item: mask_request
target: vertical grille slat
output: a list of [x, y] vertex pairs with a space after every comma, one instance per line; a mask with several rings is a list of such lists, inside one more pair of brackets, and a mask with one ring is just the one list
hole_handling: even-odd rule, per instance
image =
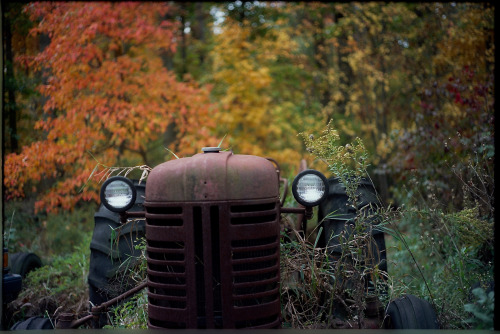
[[219, 213], [219, 206], [210, 206], [210, 225], [211, 243], [209, 247], [211, 248], [211, 260], [209, 268], [211, 268], [211, 275], [212, 279], [207, 280], [207, 288], [211, 289], [212, 293], [210, 300], [207, 300], [209, 305], [213, 305], [210, 309], [210, 319], [207, 319], [207, 328], [223, 328], [223, 320], [221, 308], [222, 301], [221, 290], [221, 268], [220, 264], [221, 260], [220, 247], [220, 233], [219, 226], [220, 222]]
[[277, 199], [264, 200], [167, 203], [144, 203], [146, 210], [146, 228], [148, 271], [148, 297], [150, 301], [149, 328], [273, 328], [280, 327], [279, 281], [279, 203]]

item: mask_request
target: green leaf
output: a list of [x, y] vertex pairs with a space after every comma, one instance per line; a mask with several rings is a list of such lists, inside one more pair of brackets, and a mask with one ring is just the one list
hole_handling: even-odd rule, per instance
[[164, 148], [170, 153], [176, 157], [176, 159], [180, 159], [175, 153], [166, 147]]
[[226, 133], [220, 142], [217, 147], [219, 147], [220, 148], [223, 142], [227, 135], [227, 133]]

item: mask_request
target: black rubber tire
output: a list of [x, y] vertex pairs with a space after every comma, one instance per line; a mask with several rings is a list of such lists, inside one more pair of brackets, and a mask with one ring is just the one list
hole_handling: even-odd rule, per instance
[[9, 255], [9, 260], [10, 264], [11, 272], [15, 274], [19, 274], [23, 278], [25, 278], [27, 274], [31, 271], [42, 267], [42, 262], [40, 258], [34, 253], [26, 252], [20, 252]]
[[42, 316], [34, 316], [36, 317], [31, 317], [23, 321], [20, 321], [14, 324], [11, 328], [11, 330], [39, 330], [54, 329], [54, 328], [50, 320], [51, 319], [40, 317]]
[[[90, 308], [101, 304], [115, 297], [128, 290], [132, 287], [130, 282], [123, 281], [119, 281], [118, 275], [125, 269], [122, 265], [130, 256], [135, 257], [140, 256], [140, 250], [135, 249], [135, 246], [145, 234], [145, 220], [140, 220], [133, 223], [129, 223], [122, 228], [117, 243], [112, 244], [112, 230], [121, 226], [119, 214], [111, 211], [101, 204], [94, 216], [95, 225], [91, 242], [90, 247], [91, 252], [88, 279]], [[137, 191], [137, 196], [134, 206], [128, 211], [144, 211], [143, 204], [145, 192], [145, 183], [143, 180], [139, 186], [138, 181], [133, 181]], [[104, 313], [100, 318], [99, 324], [94, 324], [94, 326], [103, 327], [107, 322], [107, 318]]]
[[386, 316], [384, 320], [384, 328], [389, 329], [439, 329], [436, 313], [430, 303], [413, 295], [406, 295], [394, 300], [389, 303], [386, 310]]
[[[356, 214], [356, 210], [347, 206], [348, 201], [348, 197], [343, 186], [337, 177], [328, 179], [329, 189], [329, 196], [318, 206], [318, 221], [323, 230], [318, 243], [319, 248], [328, 246], [328, 250], [333, 257], [340, 256], [341, 252], [341, 245], [338, 237], [333, 237], [345, 230], [349, 236], [351, 232], [347, 225], [352, 222]], [[359, 201], [356, 209], [368, 208], [367, 212], [371, 214], [376, 208], [381, 206], [373, 183], [367, 179], [362, 179], [357, 190]], [[371, 250], [375, 257], [374, 263], [378, 264], [379, 269], [386, 272], [387, 268], [386, 246], [383, 232], [373, 229], [372, 231], [373, 241]], [[370, 218], [370, 223], [375, 226], [379, 222], [374, 218]], [[331, 212], [335, 216], [325, 219]]]

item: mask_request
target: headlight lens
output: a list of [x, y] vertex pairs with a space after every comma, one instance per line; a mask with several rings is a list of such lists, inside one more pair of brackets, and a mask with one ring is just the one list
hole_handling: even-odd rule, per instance
[[119, 176], [115, 176], [110, 178], [106, 180], [101, 189], [100, 195], [101, 201], [105, 207], [114, 212], [124, 212], [130, 209], [134, 205], [136, 198], [136, 190], [131, 180], [124, 177]]
[[296, 200], [301, 204], [305, 206], [316, 206], [327, 196], [328, 192], [328, 185], [326, 177], [321, 173], [315, 170], [305, 170], [297, 175], [292, 185], [292, 192]]

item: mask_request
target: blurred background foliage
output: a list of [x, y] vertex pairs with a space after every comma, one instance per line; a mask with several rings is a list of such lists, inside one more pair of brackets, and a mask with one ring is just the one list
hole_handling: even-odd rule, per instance
[[[421, 249], [422, 263], [436, 278], [436, 287], [445, 297], [453, 285], [440, 285], [450, 273], [458, 271], [463, 300], [473, 280], [486, 284], [492, 273], [494, 206], [494, 6], [486, 2], [407, 3], [357, 2], [267, 2], [247, 1], [225, 2], [54, 2], [6, 2], [2, 4], [4, 57], [3, 132], [4, 186], [4, 235], [11, 252], [28, 250], [39, 252], [44, 259], [73, 251], [81, 238], [92, 231], [101, 169], [92, 174], [98, 162], [108, 166], [156, 165], [174, 157], [170, 152], [182, 157], [200, 152], [203, 146], [216, 146], [224, 137], [223, 146], [237, 153], [274, 157], [281, 165], [284, 175], [291, 178], [297, 172], [300, 159], [306, 159], [309, 166], [326, 172], [326, 168], [307, 152], [299, 132], [318, 133], [329, 123], [339, 133], [341, 145], [361, 138], [370, 159], [368, 171], [385, 203], [404, 211], [398, 224], [416, 250]], [[409, 278], [415, 273], [402, 265], [405, 257], [395, 246], [393, 273]], [[462, 317], [447, 316], [450, 327], [465, 326]], [[420, 290], [419, 283], [405, 281], [406, 289]], [[435, 270], [435, 258], [440, 255], [442, 266]], [[464, 284], [465, 273], [476, 272]]]

